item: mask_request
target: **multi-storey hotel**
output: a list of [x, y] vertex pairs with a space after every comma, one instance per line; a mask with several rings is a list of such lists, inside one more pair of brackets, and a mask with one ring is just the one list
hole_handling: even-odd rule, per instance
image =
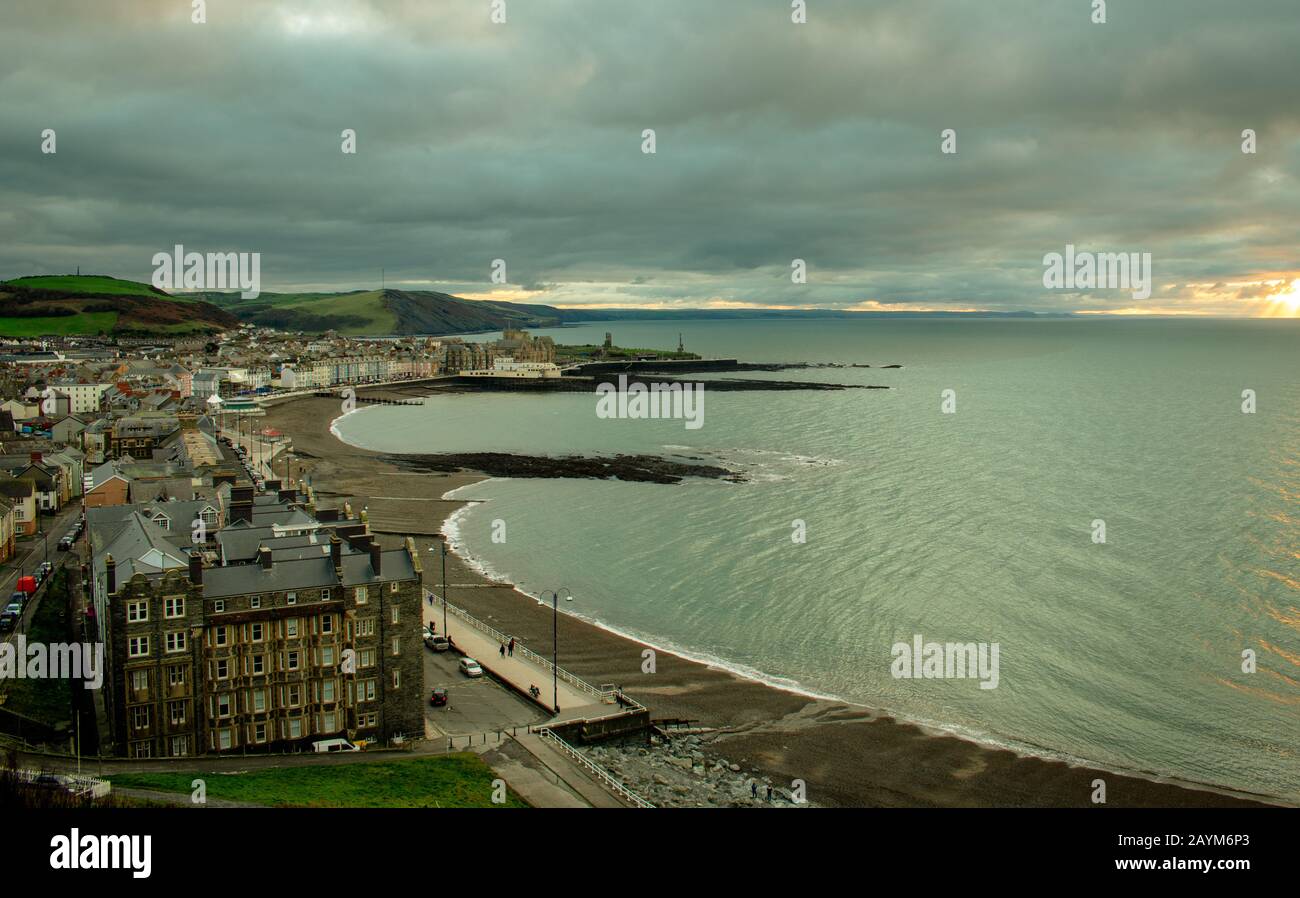
[[[116, 752], [133, 757], [168, 757], [211, 753], [291, 750], [328, 737], [385, 741], [398, 734], [423, 734], [420, 562], [413, 542], [387, 550], [376, 543], [364, 520], [338, 520], [335, 512], [306, 513], [289, 491], [252, 498], [246, 487], [232, 494], [230, 522], [208, 547], [182, 548], [141, 514], [130, 511], [113, 526], [100, 525], [102, 545], [96, 555], [96, 606], [102, 609], [109, 671], [105, 695]], [[113, 550], [127, 551], [129, 561], [115, 559]]]

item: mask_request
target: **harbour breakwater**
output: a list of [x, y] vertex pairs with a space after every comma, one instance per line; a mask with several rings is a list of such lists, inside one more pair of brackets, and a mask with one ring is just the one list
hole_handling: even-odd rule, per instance
[[[610, 382], [606, 376], [567, 375], [559, 378], [526, 378], [471, 376], [451, 376], [426, 384], [430, 391], [436, 393], [503, 392], [576, 393], [594, 393], [601, 384]], [[742, 379], [710, 379], [702, 382], [709, 392], [778, 391], [800, 390], [807, 391], [833, 391], [855, 389], [890, 389], [886, 386], [837, 384], [813, 382]], [[620, 372], [629, 385], [640, 384], [649, 389], [657, 385], [664, 389], [679, 388], [701, 382], [654, 375]]]

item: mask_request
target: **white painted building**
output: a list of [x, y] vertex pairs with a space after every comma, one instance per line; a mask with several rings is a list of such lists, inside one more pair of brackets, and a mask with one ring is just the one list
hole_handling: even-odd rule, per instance
[[53, 383], [52, 388], [56, 394], [67, 397], [69, 401], [69, 414], [76, 415], [88, 414], [99, 411], [102, 406], [103, 395], [112, 385], [97, 383], [93, 384], [77, 383]]
[[544, 378], [557, 378], [561, 376], [561, 370], [557, 365], [547, 362], [533, 362], [517, 361], [510, 357], [499, 357], [493, 360], [493, 367], [489, 369], [463, 370], [459, 373], [463, 376], [537, 379]]

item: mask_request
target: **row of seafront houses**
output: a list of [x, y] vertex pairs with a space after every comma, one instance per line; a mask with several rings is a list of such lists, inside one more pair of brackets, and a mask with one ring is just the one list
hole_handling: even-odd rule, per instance
[[[203, 466], [205, 459], [185, 457], [196, 453], [193, 438], [179, 439], [177, 415], [184, 410], [216, 414], [224, 408], [221, 399], [280, 390], [285, 392], [420, 379], [451, 373], [483, 377], [559, 377], [553, 340], [510, 329], [492, 344], [457, 340], [427, 341], [423, 351], [385, 354], [346, 353], [327, 355], [336, 345], [327, 340], [305, 344], [303, 360], [273, 367], [253, 365], [186, 366], [140, 358], [114, 358], [95, 365], [47, 351], [12, 357], [7, 364], [26, 378], [29, 386], [14, 398], [0, 400], [0, 564], [13, 556], [18, 538], [37, 533], [40, 513], [55, 514], [71, 501], [84, 497], [91, 507], [101, 501], [103, 493], [124, 491], [114, 466], [128, 459], [151, 461], [158, 451], [170, 452], [171, 460]], [[200, 428], [214, 445], [215, 423], [202, 419]], [[42, 375], [77, 373], [82, 377]], [[109, 380], [93, 380], [96, 371]]]

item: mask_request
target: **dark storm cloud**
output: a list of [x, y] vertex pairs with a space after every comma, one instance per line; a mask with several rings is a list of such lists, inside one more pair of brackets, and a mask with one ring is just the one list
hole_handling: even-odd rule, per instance
[[[633, 3], [628, 0], [507, 0], [508, 24], [489, 22], [489, 0], [411, 2], [208, 0], [206, 25], [191, 24], [189, 0], [6, 5], [0, 36], [0, 276], [85, 269], [147, 280], [153, 254], [182, 242], [188, 249], [261, 251], [264, 289], [373, 286], [383, 266], [389, 282], [485, 294], [492, 259], [506, 259], [510, 281], [538, 301], [574, 304], [918, 305], [963, 308], [1105, 309], [1135, 306], [1128, 292], [1069, 297], [1042, 289], [1042, 256], [1072, 243], [1087, 249], [1152, 252], [1158, 281], [1151, 308], [1242, 311], [1259, 291], [1231, 285], [1297, 271], [1300, 148], [1295, 91], [1300, 82], [1300, 23], [1293, 1], [1111, 0], [1107, 25], [1091, 25], [1088, 0], [845, 2], [810, 0], [808, 25], [791, 25], [786, 0]], [[939, 154], [942, 129], [958, 129], [958, 155]], [[1242, 128], [1259, 132], [1259, 155], [1240, 153]], [[657, 129], [658, 154], [640, 153], [642, 128]], [[42, 129], [58, 132], [58, 154], [39, 153]], [[340, 153], [342, 129], [357, 130], [358, 155]], [[790, 262], [807, 260], [809, 284], [791, 284]]]

